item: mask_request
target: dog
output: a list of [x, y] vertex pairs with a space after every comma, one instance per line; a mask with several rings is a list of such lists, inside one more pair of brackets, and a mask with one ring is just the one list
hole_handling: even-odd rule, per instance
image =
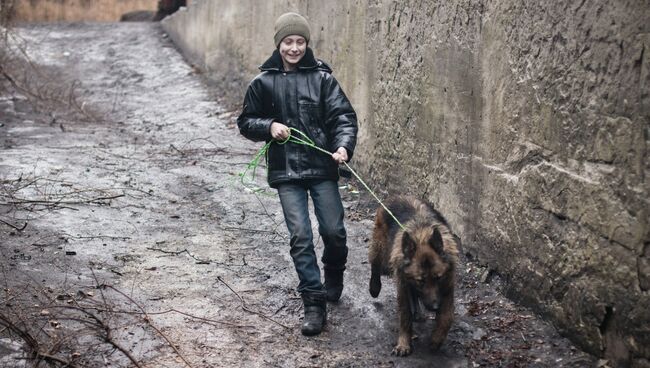
[[369, 248], [369, 261], [371, 268], [369, 291], [373, 299], [379, 295], [381, 288], [381, 275], [392, 275], [397, 289], [399, 325], [399, 335], [397, 344], [392, 351], [392, 355], [403, 356], [411, 354], [412, 323], [419, 311], [420, 302], [429, 310], [437, 310], [436, 325], [431, 337], [432, 349], [437, 350], [445, 339], [453, 321], [454, 309], [454, 293], [455, 275], [461, 241], [451, 230], [445, 218], [428, 203], [418, 199], [407, 197], [395, 197], [387, 201], [387, 207], [406, 229], [402, 229], [383, 207], [379, 207], [376, 214], [373, 239]]

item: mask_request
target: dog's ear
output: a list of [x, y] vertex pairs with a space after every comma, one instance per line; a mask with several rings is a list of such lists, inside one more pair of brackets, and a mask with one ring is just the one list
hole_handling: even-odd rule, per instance
[[406, 230], [403, 234], [402, 241], [402, 248], [405, 259], [405, 260], [409, 260], [409, 261], [414, 257], [416, 249], [416, 243], [409, 234]]
[[444, 246], [442, 237], [437, 227], [436, 227], [433, 232], [428, 242], [431, 247], [439, 254], [443, 253]]

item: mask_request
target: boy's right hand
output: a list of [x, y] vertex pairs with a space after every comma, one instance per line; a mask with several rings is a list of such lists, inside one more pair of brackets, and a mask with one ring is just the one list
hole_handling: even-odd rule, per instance
[[272, 138], [278, 141], [283, 141], [287, 139], [290, 135], [290, 132], [289, 127], [281, 123], [277, 122], [273, 122], [270, 128], [270, 132], [272, 136]]

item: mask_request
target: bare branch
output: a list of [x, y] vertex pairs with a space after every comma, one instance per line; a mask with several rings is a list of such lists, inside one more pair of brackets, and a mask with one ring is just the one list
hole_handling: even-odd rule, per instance
[[116, 292], [124, 297], [134, 305], [138, 307], [144, 316], [144, 321], [155, 331], [163, 338], [179, 357], [188, 367], [192, 368], [192, 366], [187, 360], [180, 352], [173, 342], [159, 329], [152, 323], [147, 312], [142, 306], [129, 296], [116, 288], [112, 286], [104, 284], [104, 287], [109, 288]]
[[19, 227], [14, 225], [10, 223], [0, 219], [0, 222], [4, 223], [4, 224], [13, 228], [18, 231], [22, 231], [26, 228], [28, 223], [26, 222], [24, 223], [22, 227]]
[[239, 299], [241, 303], [242, 307], [243, 310], [256, 315], [260, 316], [260, 317], [276, 324], [288, 330], [290, 330], [291, 329], [287, 326], [281, 323], [276, 321], [260, 312], [252, 310], [247, 306], [245, 300], [233, 289], [219, 276], [216, 278], [222, 283], [236, 295]]

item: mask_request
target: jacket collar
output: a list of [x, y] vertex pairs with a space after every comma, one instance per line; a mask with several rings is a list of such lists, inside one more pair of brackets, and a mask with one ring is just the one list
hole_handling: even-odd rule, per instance
[[[332, 73], [332, 69], [324, 62], [322, 60], [316, 59], [311, 48], [307, 47], [305, 54], [298, 64], [298, 70], [308, 70], [317, 69]], [[283, 65], [282, 58], [277, 48], [272, 54], [259, 68], [262, 71], [283, 71]]]

